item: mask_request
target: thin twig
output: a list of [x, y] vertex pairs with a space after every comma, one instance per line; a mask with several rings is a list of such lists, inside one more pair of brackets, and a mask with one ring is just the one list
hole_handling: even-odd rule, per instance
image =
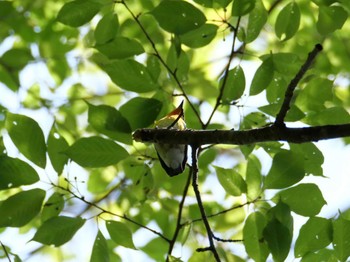
[[216, 102], [212, 111], [207, 121], [203, 127], [203, 129], [206, 129], [210, 123], [212, 118], [220, 104], [221, 104], [221, 100], [224, 93], [224, 91], [228, 78], [228, 74], [230, 69], [231, 63], [233, 59], [235, 54], [236, 54], [235, 50], [235, 46], [237, 37], [237, 33], [239, 26], [240, 22], [240, 18], [239, 16], [235, 27], [233, 27], [233, 39], [232, 43], [231, 50], [228, 62], [226, 66], [223, 78], [222, 84], [219, 91], [219, 95], [217, 97]]
[[196, 145], [191, 145], [192, 151], [192, 184], [196, 197], [198, 205], [202, 218], [204, 224], [206, 229], [209, 243], [209, 247], [205, 248], [205, 250], [203, 249], [197, 249], [197, 251], [208, 251], [210, 250], [213, 254], [215, 258], [216, 262], [221, 261], [217, 251], [214, 244], [213, 235], [208, 220], [206, 216], [204, 207], [201, 199], [200, 192], [198, 186], [198, 161], [197, 157], [198, 151], [198, 146]]
[[3, 250], [4, 250], [5, 255], [7, 258], [9, 262], [11, 262], [11, 259], [7, 250], [4, 244], [0, 241], [0, 245], [1, 245]]
[[276, 117], [276, 119], [274, 125], [277, 126], [285, 126], [284, 119], [287, 113], [290, 108], [290, 103], [293, 96], [294, 91], [297, 85], [300, 81], [309, 68], [319, 52], [322, 51], [323, 48], [321, 44], [316, 44], [313, 50], [309, 53], [306, 61], [305, 62], [301, 67], [298, 72], [295, 76], [290, 82], [286, 90], [284, 100], [280, 110]]
[[162, 57], [159, 52], [154, 42], [142, 24], [139, 20], [138, 16], [135, 15], [126, 3], [127, 2], [123, 0], [119, 2], [122, 3], [135, 21], [138, 25], [145, 36], [151, 45], [155, 55], [168, 72], [173, 78], [180, 89], [187, 102], [191, 108], [194, 112], [198, 119], [202, 126], [204, 124], [202, 121], [199, 113], [191, 102], [184, 89], [181, 83], [176, 74], [176, 70], [172, 70]]
[[173, 235], [173, 237], [170, 242], [167, 256], [166, 261], [168, 262], [173, 249], [177, 238], [180, 231], [182, 227], [181, 221], [184, 204], [187, 194], [191, 179], [192, 171], [193, 170], [190, 170], [185, 186], [183, 192], [181, 202], [179, 203], [177, 221], [175, 231]]

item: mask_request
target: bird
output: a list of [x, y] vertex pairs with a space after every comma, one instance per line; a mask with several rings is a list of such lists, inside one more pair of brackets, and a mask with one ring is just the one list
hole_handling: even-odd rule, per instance
[[[181, 144], [173, 144], [159, 143], [155, 143], [154, 146], [158, 156], [161, 165], [166, 172], [170, 177], [176, 176], [180, 174], [184, 171], [186, 165], [187, 159], [187, 145]], [[184, 119], [183, 104], [183, 100], [179, 106], [164, 117], [155, 122], [155, 128], [182, 130], [186, 130], [186, 124]]]

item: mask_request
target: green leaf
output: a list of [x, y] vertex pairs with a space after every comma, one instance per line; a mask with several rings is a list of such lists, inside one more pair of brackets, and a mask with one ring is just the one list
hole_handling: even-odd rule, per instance
[[272, 254], [274, 261], [284, 261], [288, 254], [290, 249], [290, 245], [292, 240], [292, 236], [290, 232], [286, 226], [284, 225], [278, 220], [274, 218], [268, 223], [263, 232], [263, 236], [265, 241], [267, 242], [269, 249]]
[[116, 13], [110, 12], [103, 16], [98, 23], [94, 32], [94, 36], [97, 44], [104, 44], [114, 39], [117, 33], [119, 28], [119, 24], [118, 17]]
[[90, 260], [90, 262], [109, 262], [110, 260], [108, 247], [107, 242], [101, 231], [98, 231], [94, 243]]
[[169, 32], [177, 34], [183, 34], [198, 28], [206, 23], [206, 18], [204, 14], [198, 9], [191, 4], [187, 2], [183, 1], [171, 0], [162, 1], [151, 13], [155, 18], [163, 29]]
[[164, 253], [165, 255], [168, 250], [169, 246], [163, 239], [157, 237], [148, 242], [146, 245], [141, 248], [143, 252], [144, 252], [155, 261], [163, 261], [164, 259]]
[[261, 31], [267, 20], [268, 14], [261, 0], [256, 0], [255, 6], [253, 10], [249, 13], [247, 29], [246, 30], [246, 34], [245, 41], [246, 43], [250, 43], [256, 39], [259, 35]]
[[285, 41], [293, 37], [297, 31], [299, 27], [300, 23], [300, 10], [298, 4], [294, 1], [292, 1], [283, 8], [279, 13], [277, 17], [277, 19], [275, 23], [275, 30], [277, 37], [284, 41]]
[[273, 58], [271, 54], [267, 59], [263, 61], [263, 62], [257, 70], [253, 78], [250, 89], [250, 95], [256, 95], [258, 94], [268, 87], [268, 86], [272, 80], [274, 75], [274, 69]]
[[45, 197], [45, 191], [40, 189], [31, 189], [33, 190], [23, 191], [18, 193], [1, 202], [0, 203], [0, 227], [20, 227], [25, 225], [31, 221], [40, 211], [43, 201]]
[[187, 46], [193, 48], [197, 48], [202, 47], [207, 45], [215, 38], [218, 28], [219, 27], [213, 24], [205, 24], [200, 27], [191, 31], [188, 32], [180, 36], [181, 42]]
[[339, 261], [335, 254], [335, 252], [336, 251], [325, 248], [318, 251], [319, 252], [312, 253], [308, 253], [304, 256], [302, 257], [301, 262], [309, 262], [322, 261], [333, 262], [337, 262]]
[[106, 43], [96, 45], [95, 48], [110, 59], [123, 59], [143, 53], [144, 53], [144, 49], [142, 45], [137, 41], [133, 39], [128, 38], [121, 36], [117, 36], [119, 37], [116, 37], [112, 40]]
[[94, 1], [86, 0], [76, 0], [67, 3], [62, 6], [58, 13], [57, 18], [58, 21], [66, 25], [73, 27], [78, 27], [83, 25], [91, 20], [99, 11], [102, 6], [100, 3]]
[[60, 246], [72, 239], [75, 234], [84, 224], [86, 220], [80, 217], [57, 216], [50, 219], [46, 221], [39, 227], [32, 240], [39, 242], [45, 245], [53, 245], [56, 247]]
[[307, 114], [306, 118], [303, 119], [303, 122], [308, 124], [311, 125], [332, 125], [345, 124], [350, 122], [350, 116], [348, 112], [344, 107], [336, 106], [337, 107], [326, 108], [326, 109], [315, 112], [311, 112]]
[[242, 16], [247, 14], [254, 8], [256, 0], [243, 0], [245, 1], [239, 0], [234, 0], [232, 6], [232, 16]]
[[[227, 79], [225, 85], [222, 98], [224, 102], [229, 103], [240, 98], [242, 96], [245, 89], [245, 76], [242, 67], [238, 66], [234, 67], [236, 68], [231, 69], [228, 73]], [[221, 86], [225, 83], [223, 83], [225, 75], [220, 81], [220, 86]]]
[[120, 87], [126, 90], [141, 93], [152, 91], [159, 87], [157, 83], [155, 82], [147, 68], [143, 65], [133, 60], [128, 59], [126, 60], [117, 60], [103, 66], [104, 71], [105, 70], [115, 84], [116, 84]]
[[5, 155], [0, 155], [0, 190], [18, 187], [22, 185], [29, 185], [39, 181], [39, 177], [35, 169], [25, 162], [18, 159], [9, 157]]
[[333, 32], [338, 29], [341, 29], [346, 20], [347, 20], [348, 14], [343, 8], [343, 7], [336, 5], [332, 5], [334, 6], [320, 6], [319, 8], [319, 12], [318, 19], [316, 25], [316, 27], [319, 33], [323, 35], [327, 35]]
[[333, 221], [333, 247], [337, 256], [340, 261], [347, 261], [347, 260], [350, 255], [350, 244], [349, 240], [350, 230], [350, 221], [346, 219], [341, 215], [340, 214], [339, 218]]
[[46, 146], [44, 136], [42, 131], [37, 122], [33, 120], [33, 119], [23, 115], [13, 114], [8, 112], [7, 114], [5, 126], [8, 132], [11, 139], [16, 146], [23, 155], [34, 163], [40, 167], [44, 168], [46, 165]]
[[121, 106], [120, 111], [123, 116], [127, 119], [130, 125], [132, 130], [139, 128], [143, 128], [153, 124], [157, 117], [161, 109], [162, 104], [159, 100], [151, 98], [145, 98], [137, 97], [128, 101], [128, 102]]
[[64, 198], [62, 194], [58, 192], [54, 192], [49, 198], [44, 205], [41, 216], [42, 223], [43, 222], [53, 217], [54, 217], [58, 216], [63, 209], [64, 207]]
[[294, 253], [296, 257], [301, 257], [310, 252], [316, 251], [323, 248], [327, 246], [331, 243], [332, 239], [332, 224], [330, 220], [324, 218], [318, 217], [311, 217], [301, 228], [297, 240], [296, 240]]
[[230, 194], [234, 196], [239, 196], [243, 193], [247, 193], [247, 186], [241, 175], [237, 173], [234, 169], [226, 169], [216, 166], [215, 166], [217, 177], [221, 185], [225, 190], [228, 194]]
[[247, 191], [247, 195], [249, 200], [253, 200], [257, 198], [262, 192], [261, 184], [262, 182], [261, 168], [261, 164], [259, 160], [256, 156], [252, 155], [250, 155], [247, 162], [246, 177]]
[[258, 212], [254, 212], [249, 215], [244, 225], [243, 232], [243, 241], [245, 249], [247, 253], [254, 261], [260, 262], [266, 261], [267, 257], [268, 257], [269, 253], [266, 243], [260, 240], [263, 238], [263, 231], [267, 223], [266, 219], [262, 213]]
[[136, 249], [133, 242], [132, 235], [132, 234], [129, 228], [123, 223], [115, 221], [109, 220], [110, 221], [106, 221], [106, 226], [112, 240], [117, 244], [128, 248], [135, 249]]
[[128, 120], [122, 116], [122, 115], [118, 110], [113, 107], [105, 105], [101, 105], [95, 106], [88, 103], [88, 121], [91, 126], [97, 131], [111, 138], [124, 143], [132, 144], [131, 129]]
[[319, 188], [314, 184], [300, 184], [296, 186], [282, 191], [277, 194], [274, 198], [275, 200], [279, 199], [290, 207], [292, 211], [300, 215], [305, 216], [314, 216], [318, 214], [322, 208], [326, 203]]
[[63, 152], [69, 147], [68, 143], [57, 131], [55, 127], [52, 127], [52, 128], [49, 134], [47, 145], [48, 154], [52, 165], [57, 173], [60, 175], [68, 161], [68, 157]]
[[81, 138], [68, 148], [65, 152], [73, 161], [80, 165], [84, 167], [102, 167], [112, 165], [117, 163], [128, 156], [128, 152], [122, 147], [114, 142], [113, 141], [96, 136], [85, 138]]
[[318, 149], [316, 145], [312, 143], [305, 143], [301, 144], [290, 144], [290, 149], [297, 154], [301, 155], [303, 157], [304, 163], [305, 173], [308, 175], [323, 176], [323, 171], [322, 166], [324, 162], [324, 158], [322, 152]]
[[1, 65], [8, 69], [13, 70], [17, 70], [21, 69], [26, 66], [29, 62], [30, 61], [34, 60], [34, 59], [29, 48], [12, 48], [7, 51], [0, 57]]
[[275, 219], [276, 219], [289, 230], [290, 236], [294, 235], [293, 234], [293, 217], [291, 213], [291, 211], [288, 205], [287, 205], [282, 202], [278, 202], [276, 206], [273, 207], [268, 211], [267, 215], [270, 220]]
[[266, 177], [265, 182], [265, 188], [272, 189], [278, 189], [285, 188], [297, 183], [303, 178], [305, 174], [304, 167], [304, 163], [303, 159], [302, 154], [298, 154], [292, 151], [285, 150], [278, 153], [274, 156], [271, 168]]

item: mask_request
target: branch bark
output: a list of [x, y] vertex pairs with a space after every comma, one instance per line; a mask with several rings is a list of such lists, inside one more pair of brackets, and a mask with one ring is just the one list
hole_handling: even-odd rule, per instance
[[177, 144], [194, 144], [199, 146], [209, 144], [222, 144], [243, 145], [252, 144], [260, 142], [277, 141], [284, 141], [294, 143], [316, 142], [317, 141], [350, 136], [350, 124], [344, 124], [340, 125], [330, 125], [309, 127], [297, 128], [290, 128], [283, 126], [276, 126], [274, 125], [267, 127], [243, 131], [225, 130], [188, 130], [182, 131], [162, 129], [139, 129], [134, 132], [133, 137], [135, 141], [142, 142]]

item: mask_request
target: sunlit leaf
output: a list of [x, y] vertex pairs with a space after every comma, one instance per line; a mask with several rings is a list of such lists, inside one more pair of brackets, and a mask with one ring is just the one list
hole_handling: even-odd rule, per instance
[[137, 97], [130, 100], [126, 103], [120, 107], [120, 112], [128, 121], [130, 125], [132, 130], [139, 128], [146, 127], [154, 123], [161, 109], [162, 104], [159, 100], [151, 98], [145, 98]]
[[350, 255], [350, 244], [349, 240], [350, 228], [350, 221], [346, 219], [341, 215], [340, 214], [339, 218], [333, 221], [333, 247], [337, 256], [340, 261], [347, 261]]
[[39, 242], [46, 245], [53, 245], [57, 247], [62, 245], [72, 239], [75, 234], [84, 224], [86, 220], [80, 217], [57, 216], [45, 221], [38, 229], [34, 236], [32, 240]]
[[137, 41], [133, 39], [128, 38], [121, 36], [117, 36], [112, 40], [105, 43], [96, 45], [95, 48], [110, 59], [124, 59], [133, 56], [138, 55], [144, 52], [144, 50], [141, 44]]
[[9, 113], [7, 113], [6, 120], [6, 127], [11, 139], [16, 146], [23, 155], [34, 163], [40, 167], [44, 168], [46, 165], [46, 146], [44, 136], [42, 131], [37, 122], [31, 118], [27, 117], [27, 116]]
[[62, 194], [58, 192], [54, 192], [49, 198], [44, 205], [43, 208], [41, 216], [41, 219], [43, 222], [53, 217], [58, 216], [63, 209], [64, 207], [64, 198]]
[[127, 59], [128, 60], [117, 60], [103, 66], [103, 68], [108, 74], [114, 83], [115, 83], [120, 87], [126, 90], [135, 92], [140, 93], [152, 91], [158, 88], [158, 84], [154, 80], [146, 67], [140, 63], [136, 61]]
[[267, 20], [268, 14], [261, 0], [256, 0], [254, 9], [249, 13], [247, 29], [246, 28], [246, 32], [245, 43], [249, 43], [255, 40], [259, 35], [261, 31]]
[[59, 11], [57, 16], [57, 20], [62, 23], [74, 27], [78, 27], [90, 21], [99, 11], [102, 6], [101, 4], [95, 1], [87, 0], [75, 0], [64, 4]]
[[263, 231], [267, 223], [266, 219], [262, 213], [258, 212], [254, 212], [249, 215], [244, 225], [243, 232], [243, 241], [247, 254], [255, 261], [259, 262], [266, 261], [267, 257], [269, 253], [268, 248], [265, 242], [261, 241], [263, 237]]
[[11, 196], [5, 200], [0, 203], [0, 227], [20, 227], [25, 225], [31, 221], [40, 211], [43, 201], [45, 197], [45, 191], [41, 189], [32, 189], [27, 191], [22, 191], [16, 194]]
[[136, 248], [133, 243], [132, 234], [129, 228], [123, 223], [115, 221], [110, 220], [106, 222], [106, 226], [110, 236], [113, 241], [119, 245], [129, 248], [133, 249], [137, 249]]
[[301, 227], [300, 232], [295, 244], [295, 248], [294, 252], [296, 257], [301, 257], [310, 252], [316, 251], [327, 246], [331, 243], [332, 239], [332, 225], [331, 221], [325, 218], [317, 217], [312, 217]]
[[92, 136], [94, 137], [82, 138], [78, 140], [63, 153], [67, 154], [74, 162], [84, 167], [102, 167], [115, 164], [128, 156], [128, 152], [122, 147], [111, 140], [106, 139], [96, 136]]
[[278, 153], [274, 156], [271, 168], [266, 177], [264, 185], [266, 188], [273, 189], [278, 189], [285, 188], [297, 183], [303, 178], [305, 174], [304, 167], [304, 163], [302, 155], [292, 152], [294, 151], [289, 151], [285, 150]]
[[5, 155], [0, 156], [0, 190], [18, 187], [22, 185], [29, 185], [39, 181], [39, 177], [35, 169], [25, 162], [19, 159], [9, 157]]
[[225, 190], [228, 194], [230, 194], [234, 196], [239, 196], [243, 193], [247, 192], [247, 186], [241, 175], [237, 173], [238, 172], [233, 169], [226, 169], [216, 166], [215, 165], [216, 173], [217, 177], [221, 185]]
[[207, 45], [215, 38], [218, 28], [219, 27], [213, 24], [205, 24], [198, 28], [188, 32], [180, 36], [181, 42], [187, 46], [191, 47], [192, 48], [197, 48], [202, 47]]
[[263, 62], [257, 70], [253, 78], [250, 89], [250, 95], [256, 95], [263, 91], [269, 85], [273, 78], [274, 74], [274, 70], [273, 59], [272, 54], [270, 57], [263, 61]]
[[110, 260], [108, 247], [107, 242], [101, 231], [98, 231], [97, 235], [96, 236], [92, 250], [90, 261], [91, 262], [109, 262]]
[[273, 199], [279, 200], [279, 199], [290, 207], [292, 211], [300, 215], [305, 216], [314, 216], [318, 214], [322, 208], [326, 203], [319, 188], [314, 184], [300, 184], [296, 186], [282, 191], [277, 194]]
[[243, 1], [239, 0], [234, 0], [232, 6], [232, 15], [235, 16], [242, 16], [248, 13], [254, 8], [256, 0], [247, 0]]
[[245, 75], [243, 69], [239, 66], [234, 67], [236, 68], [231, 69], [228, 73], [228, 75], [225, 83], [224, 83], [225, 75], [220, 81], [220, 89], [223, 84], [226, 84], [225, 85], [222, 98], [224, 102], [229, 103], [234, 100], [238, 99], [242, 96], [245, 89]]
[[275, 30], [276, 34], [280, 39], [285, 41], [293, 37], [297, 31], [299, 27], [300, 21], [300, 11], [297, 2], [293, 1], [292, 1], [283, 8], [279, 13], [277, 17], [277, 19], [275, 23]]
[[172, 33], [179, 34], [183, 34], [190, 31], [198, 28], [206, 22], [206, 18], [204, 14], [198, 9], [191, 4], [184, 1], [169, 0], [167, 1], [162, 1], [151, 13], [156, 19], [161, 27], [165, 30]]
[[259, 160], [256, 156], [252, 155], [250, 155], [248, 159], [246, 173], [247, 194], [250, 200], [251, 199], [255, 199], [261, 194], [262, 190], [261, 185], [262, 181], [261, 168], [261, 164]]
[[346, 20], [347, 20], [348, 14], [344, 9], [343, 7], [336, 5], [332, 5], [334, 6], [320, 6], [319, 8], [319, 12], [318, 19], [316, 25], [317, 31], [323, 35], [326, 35], [331, 33], [338, 29], [341, 29]]
[[119, 27], [119, 23], [117, 14], [115, 13], [110, 12], [103, 16], [99, 22], [98, 23], [94, 32], [95, 39], [97, 44], [102, 44], [106, 43], [111, 40], [114, 39], [118, 31]]
[[68, 143], [63, 136], [61, 136], [58, 132], [55, 127], [52, 127], [52, 128], [49, 134], [47, 145], [48, 155], [49, 155], [50, 161], [55, 170], [58, 174], [59, 176], [62, 172], [64, 167], [67, 163], [68, 161], [68, 157], [63, 152], [69, 147]]

